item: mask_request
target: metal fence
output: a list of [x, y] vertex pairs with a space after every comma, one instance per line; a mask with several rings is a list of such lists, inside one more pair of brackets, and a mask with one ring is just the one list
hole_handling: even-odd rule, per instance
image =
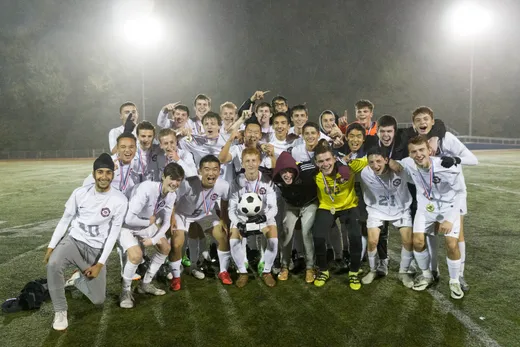
[[106, 149], [79, 149], [77, 150], [53, 150], [31, 151], [0, 151], [0, 160], [19, 159], [17, 160], [30, 159], [50, 159], [83, 158], [94, 158], [98, 156], [104, 152], [110, 152]]

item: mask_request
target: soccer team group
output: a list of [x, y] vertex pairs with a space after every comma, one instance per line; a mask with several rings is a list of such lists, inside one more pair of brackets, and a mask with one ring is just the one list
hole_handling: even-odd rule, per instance
[[[53, 234], [45, 255], [48, 285], [55, 313], [53, 328], [61, 331], [68, 327], [65, 287], [75, 286], [95, 304], [103, 304], [106, 294], [106, 262], [115, 245], [120, 256], [122, 284], [120, 308], [134, 308], [132, 280], [140, 279], [136, 289], [140, 294], [163, 295], [167, 293], [151, 283], [162, 265], [167, 267], [171, 290], [180, 291], [182, 271], [202, 280], [208, 273], [202, 265], [210, 247], [216, 247], [216, 263], [219, 267], [218, 278], [222, 284], [243, 287], [249, 282], [248, 270], [251, 254], [257, 254], [256, 270], [266, 286], [274, 287], [278, 281], [287, 281], [296, 263], [305, 268], [305, 281], [318, 287], [324, 286], [332, 275], [331, 264], [347, 273], [350, 289], [357, 290], [388, 273], [388, 231], [390, 223], [399, 230], [402, 244], [398, 279], [408, 288], [421, 292], [438, 279], [438, 234], [445, 234], [451, 298], [461, 299], [469, 288], [464, 278], [465, 245], [462, 219], [466, 212], [466, 187], [460, 165], [477, 165], [477, 159], [435, 116], [429, 107], [419, 107], [412, 114], [413, 127], [398, 130], [396, 119], [388, 114], [372, 121], [374, 106], [368, 99], [355, 103], [356, 120], [348, 124], [346, 115], [340, 116], [329, 110], [321, 112], [317, 123], [310, 122], [306, 105], [289, 106], [286, 98], [277, 95], [270, 104], [263, 100], [267, 92], [257, 91], [239, 107], [231, 102], [222, 103], [219, 113], [211, 112], [211, 98], [201, 94], [196, 97], [192, 117], [188, 107], [179, 103], [165, 105], [159, 113], [156, 127], [148, 121], [140, 121], [135, 103], [127, 102], [120, 106], [121, 126], [110, 130], [109, 137], [111, 154], [103, 153], [94, 161], [92, 174], [72, 194], [65, 205], [65, 211]], [[136, 273], [146, 251], [150, 252], [147, 270], [141, 276]], [[74, 265], [78, 270], [66, 281], [64, 271]], [[360, 268], [363, 259], [367, 259], [370, 269], [364, 275]], [[232, 257], [235, 270], [229, 272]]]

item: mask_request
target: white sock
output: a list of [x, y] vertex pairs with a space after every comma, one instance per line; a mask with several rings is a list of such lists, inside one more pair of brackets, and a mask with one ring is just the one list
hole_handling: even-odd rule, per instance
[[228, 271], [229, 263], [231, 255], [230, 251], [223, 251], [217, 250], [220, 266], [220, 272], [226, 272]]
[[422, 270], [424, 277], [430, 278], [433, 277], [431, 272], [429, 269], [429, 264], [430, 264], [429, 260], [429, 256], [428, 249], [427, 251], [426, 249], [421, 252], [413, 251], [413, 253], [419, 268]]
[[465, 260], [466, 256], [466, 248], [465, 241], [461, 241], [463, 242], [458, 242], [461, 258], [460, 259], [461, 262], [460, 267], [460, 276], [463, 277], [464, 277]]
[[160, 253], [155, 253], [153, 257], [151, 259], [151, 263], [143, 279], [143, 283], [146, 284], [150, 283], [157, 272], [161, 266], [165, 261], [167, 257], [168, 256]]
[[267, 241], [267, 247], [264, 254], [265, 258], [265, 262], [264, 269], [263, 273], [270, 273], [275, 259], [277, 254], [278, 246], [278, 239], [276, 238], [268, 238]]
[[439, 269], [438, 256], [439, 244], [437, 235], [432, 235], [428, 234], [426, 235], [427, 245], [428, 245], [427, 249], [429, 253], [430, 259], [429, 269], [432, 271], [437, 271], [437, 273]]
[[194, 267], [196, 264], [200, 255], [199, 251], [199, 239], [188, 238], [187, 244], [188, 243], [189, 252], [190, 256], [189, 255], [190, 260]]
[[181, 276], [180, 271], [181, 261], [179, 258], [179, 260], [172, 262], [173, 261], [169, 261], [169, 266], [172, 273], [173, 277], [177, 278]]
[[230, 241], [231, 255], [234, 261], [239, 273], [247, 273], [247, 271], [245, 267], [244, 259], [245, 257], [243, 253], [243, 247], [241, 241], [238, 239], [230, 239]]
[[126, 252], [123, 252], [123, 251], [119, 245], [116, 245], [116, 249], [119, 256], [120, 262], [121, 273], [121, 277], [123, 277], [123, 273], [126, 262]]
[[[364, 255], [367, 250], [367, 237], [366, 237], [362, 235], [362, 246], [361, 259], [365, 258], [364, 257]], [[375, 252], [377, 253], [377, 249]]]
[[407, 272], [413, 259], [413, 251], [408, 251], [403, 247], [402, 246], [401, 253], [401, 259], [399, 273], [403, 273]]
[[244, 262], [250, 263], [249, 262], [247, 256], [247, 246], [251, 237], [247, 237], [249, 238], [242, 238], [241, 243], [243, 250], [244, 258]]
[[370, 268], [370, 270], [375, 272], [376, 270], [376, 261], [377, 249], [373, 251], [368, 251], [368, 260]]
[[130, 290], [133, 277], [136, 272], [137, 269], [139, 264], [134, 264], [129, 261], [127, 261], [124, 267], [123, 272], [122, 283], [123, 281], [123, 291]]
[[453, 282], [459, 282], [459, 278], [461, 262], [461, 259], [456, 260], [452, 260], [448, 258], [446, 258], [449, 272], [450, 279], [450, 283]]

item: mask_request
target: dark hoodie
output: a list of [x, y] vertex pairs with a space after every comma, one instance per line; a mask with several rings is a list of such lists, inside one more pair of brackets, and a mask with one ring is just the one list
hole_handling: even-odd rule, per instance
[[[277, 160], [275, 168], [273, 172], [273, 181], [279, 188], [281, 190], [282, 196], [287, 203], [295, 207], [304, 207], [317, 200], [317, 188], [314, 177], [317, 172], [317, 168], [311, 163], [296, 163], [296, 162], [289, 152], [284, 151], [280, 155]], [[281, 171], [288, 168], [290, 168], [294, 170], [296, 174], [291, 185], [286, 185], [280, 174]]]

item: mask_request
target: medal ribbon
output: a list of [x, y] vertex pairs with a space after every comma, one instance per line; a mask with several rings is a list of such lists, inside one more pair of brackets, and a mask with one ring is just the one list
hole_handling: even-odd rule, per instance
[[162, 190], [162, 185], [163, 187], [162, 181], [159, 186], [159, 191], [154, 210], [154, 217], [158, 212], [160, 203], [164, 200], [161, 200]]
[[425, 196], [428, 200], [432, 200], [433, 196], [432, 194], [433, 186], [434, 167], [431, 159], [430, 157], [430, 161], [429, 178], [429, 186], [423, 177], [424, 176], [420, 173], [419, 172], [419, 176], [421, 179], [424, 190], [424, 194]]
[[389, 204], [390, 204], [390, 196], [391, 194], [389, 189], [384, 183], [381, 178], [374, 173], [374, 175], [378, 181], [384, 189], [386, 193], [385, 192], [385, 196]]
[[[391, 159], [395, 144], [395, 138], [394, 141], [393, 141], [391, 149], [389, 155], [388, 153], [388, 158]], [[381, 140], [379, 140], [379, 147], [384, 147], [381, 142]]]
[[[255, 187], [253, 191], [254, 193], [258, 193], [259, 187], [259, 182], [261, 178], [261, 174], [259, 171], [258, 175], [258, 179], [257, 179], [254, 187]], [[246, 190], [249, 194], [251, 192], [251, 188], [250, 187], [249, 182], [246, 177]]]
[[[145, 174], [149, 165], [151, 158], [151, 150], [146, 161], [144, 161], [143, 160], [142, 156], [143, 158], [142, 152], [140, 148], [138, 148], [138, 155], [139, 161], [138, 172], [142, 167], [142, 171], [141, 174]], [[145, 162], [146, 162], [146, 166], [145, 163]]]
[[[325, 189], [325, 191], [329, 196], [332, 202], [334, 202], [334, 197], [333, 199], [332, 193], [329, 187], [324, 174], [322, 172], [322, 177]], [[335, 196], [336, 186], [336, 178], [334, 178], [334, 181], [333, 190]]]
[[121, 192], [123, 192], [126, 188], [128, 184], [129, 180], [130, 174], [132, 170], [130, 164], [128, 167], [126, 174], [124, 174], [123, 164], [121, 160], [119, 160], [120, 176], [121, 176], [120, 179], [119, 187]]
[[212, 203], [211, 196], [213, 191], [213, 187], [208, 193], [205, 197], [204, 192], [204, 190], [202, 190], [203, 202], [203, 204], [206, 216], [210, 215], [211, 211]]

